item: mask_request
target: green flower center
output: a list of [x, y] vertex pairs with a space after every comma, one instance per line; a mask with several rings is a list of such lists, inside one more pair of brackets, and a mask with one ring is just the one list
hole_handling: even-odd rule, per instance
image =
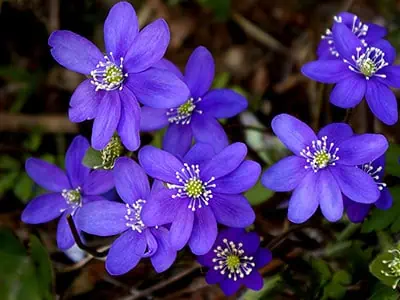
[[191, 115], [191, 114], [194, 110], [196, 106], [194, 104], [192, 99], [189, 99], [189, 100], [180, 106], [178, 108], [178, 114], [182, 116], [186, 116]]
[[120, 137], [118, 135], [114, 135], [111, 139], [110, 141], [105, 148], [100, 151], [101, 153], [102, 163], [101, 167], [104, 169], [113, 169], [115, 162], [118, 157], [120, 157], [124, 150], [124, 148], [121, 143]]
[[319, 169], [325, 168], [328, 164], [330, 160], [330, 154], [325, 152], [321, 152], [321, 153], [316, 154], [314, 159], [315, 161], [315, 165], [318, 166]]
[[115, 65], [110, 65], [106, 67], [105, 72], [105, 81], [106, 81], [110, 84], [118, 84], [123, 81], [124, 76], [122, 70], [122, 69]]
[[368, 77], [370, 77], [375, 74], [376, 70], [376, 68], [375, 64], [371, 59], [367, 58], [360, 64], [360, 70], [362, 74]]
[[238, 256], [234, 255], [229, 255], [226, 259], [226, 263], [229, 270], [232, 271], [233, 271], [240, 266], [240, 258]]
[[190, 124], [192, 115], [194, 113], [203, 114], [202, 110], [198, 110], [197, 104], [203, 99], [201, 97], [194, 99], [195, 98], [190, 98], [184, 103], [178, 107], [172, 108], [167, 111], [166, 114], [170, 123], [185, 125]]
[[185, 185], [186, 194], [190, 197], [192, 198], [196, 198], [200, 197], [203, 193], [204, 191], [204, 187], [203, 183], [200, 179], [196, 178], [192, 178], [188, 180], [188, 181]]
[[91, 78], [91, 82], [95, 87], [96, 92], [100, 90], [106, 91], [110, 91], [118, 89], [122, 91], [124, 79], [128, 77], [128, 73], [123, 73], [123, 57], [119, 57], [119, 64], [115, 59], [112, 52], [110, 52], [109, 55], [104, 56], [104, 60], [99, 62], [96, 66], [96, 68], [90, 72]]
[[81, 189], [79, 186], [78, 188], [70, 190], [65, 189], [62, 191], [62, 195], [68, 204], [72, 206], [74, 208], [81, 205]]
[[340, 148], [334, 147], [334, 143], [328, 143], [328, 136], [324, 136], [317, 140], [312, 141], [311, 146], [308, 146], [301, 151], [300, 155], [305, 158], [307, 163], [305, 166], [306, 169], [312, 168], [314, 172], [318, 172], [321, 169], [325, 168], [329, 166], [334, 166], [339, 159], [339, 157], [337, 154]]

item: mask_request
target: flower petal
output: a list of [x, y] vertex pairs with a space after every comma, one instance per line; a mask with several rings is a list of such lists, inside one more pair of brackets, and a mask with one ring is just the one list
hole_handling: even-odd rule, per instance
[[168, 60], [164, 58], [157, 63], [152, 67], [157, 68], [163, 70], [168, 70], [173, 73], [179, 78], [183, 81], [184, 79], [184, 77], [182, 73], [178, 67], [175, 64]]
[[319, 60], [317, 61], [313, 61], [305, 64], [301, 69], [302, 73], [309, 78], [319, 82], [326, 83], [336, 83], [345, 79], [350, 76], [353, 72], [349, 70], [346, 64], [341, 60]]
[[176, 193], [175, 190], [170, 190], [163, 188], [155, 192], [152, 192], [150, 198], [146, 199], [146, 203], [143, 207], [141, 213], [141, 217], [143, 221], [146, 225], [151, 227], [156, 226], [172, 223], [175, 218], [178, 209], [181, 204], [179, 199], [172, 199], [172, 195]]
[[351, 166], [360, 165], [369, 162], [373, 161], [378, 158], [385, 153], [388, 148], [388, 141], [383, 135], [379, 134], [363, 134], [359, 135], [356, 135], [345, 140], [338, 145], [339, 150], [338, 153], [339, 159], [336, 164], [342, 164]]
[[176, 216], [172, 223], [170, 230], [170, 234], [169, 241], [172, 249], [177, 250], [181, 250], [186, 244], [188, 242], [192, 232], [194, 220], [194, 213], [188, 207], [189, 199], [180, 199], [181, 202], [179, 206], [177, 206], [176, 212]]
[[296, 156], [289, 156], [279, 161], [267, 169], [263, 174], [261, 178], [261, 183], [267, 188], [275, 191], [282, 192], [290, 191], [296, 188], [305, 176], [309, 171], [305, 168], [306, 164], [306, 160], [304, 158]]
[[390, 65], [391, 65], [394, 63], [396, 56], [396, 50], [391, 44], [391, 43], [386, 40], [382, 39], [380, 39], [370, 44], [369, 47], [374, 47], [379, 49], [383, 51], [385, 55], [384, 58], [386, 62]]
[[66, 250], [72, 247], [75, 243], [74, 237], [73, 236], [69, 225], [67, 219], [67, 217], [70, 213], [70, 211], [65, 211], [67, 212], [64, 212], [59, 221], [57, 227], [57, 245], [60, 250]]
[[205, 279], [208, 285], [209, 284], [215, 284], [220, 282], [225, 279], [225, 275], [221, 274], [220, 271], [216, 271], [212, 268], [210, 268], [210, 269], [206, 274]]
[[263, 287], [264, 284], [263, 277], [255, 270], [254, 269], [251, 273], [243, 278], [242, 282], [247, 288], [258, 291], [259, 290]]
[[387, 30], [385, 27], [372, 23], [366, 23], [366, 24], [368, 27], [368, 31], [365, 37], [365, 41], [369, 44], [370, 44], [383, 38], [387, 35]]
[[187, 153], [190, 148], [192, 144], [192, 140], [193, 134], [190, 125], [170, 124], [168, 127], [163, 139], [163, 149], [169, 152], [177, 157], [183, 157]]
[[281, 114], [273, 118], [271, 125], [274, 132], [287, 148], [292, 151], [296, 155], [300, 155], [300, 152], [308, 146], [311, 146], [313, 140], [316, 140], [317, 138], [313, 130], [306, 124], [296, 118], [286, 114]]
[[194, 219], [192, 233], [189, 240], [189, 245], [192, 252], [197, 255], [201, 255], [205, 254], [210, 250], [214, 243], [216, 239], [217, 235], [217, 223], [212, 210], [207, 206], [197, 209], [194, 213]]
[[288, 213], [288, 218], [291, 222], [296, 223], [302, 223], [306, 221], [314, 214], [318, 207], [317, 182], [317, 176], [319, 175], [312, 172], [308, 172], [308, 173], [303, 179], [300, 183], [295, 189], [293, 193], [289, 202]]
[[146, 242], [145, 235], [132, 230], [128, 230], [115, 240], [112, 245], [107, 256], [106, 263], [106, 268], [109, 273], [114, 276], [121, 275], [126, 273], [135, 267], [139, 262], [142, 256], [146, 249], [147, 244]]
[[365, 98], [371, 110], [376, 117], [384, 123], [388, 125], [394, 125], [398, 120], [398, 109], [397, 100], [393, 92], [390, 88], [376, 80], [369, 80], [367, 87]]
[[210, 160], [204, 163], [204, 166], [201, 171], [201, 177], [209, 179], [209, 178], [214, 177], [217, 179], [234, 171], [243, 161], [246, 156], [247, 152], [247, 148], [245, 144], [241, 143], [235, 143], [230, 145], [216, 155]]
[[261, 268], [271, 262], [272, 258], [272, 252], [267, 249], [263, 248], [259, 248], [256, 254], [256, 258], [255, 259], [257, 268]]
[[384, 188], [380, 193], [380, 196], [378, 200], [375, 204], [376, 207], [382, 210], [386, 210], [392, 207], [393, 201], [393, 199], [390, 192], [388, 188]]
[[230, 279], [226, 277], [225, 278], [224, 280], [220, 282], [220, 287], [226, 296], [230, 296], [236, 293], [239, 289], [241, 285], [241, 280], [234, 281], [233, 279]]
[[119, 2], [111, 8], [109, 13], [105, 21], [104, 26], [104, 41], [107, 54], [112, 52], [114, 56], [118, 61], [120, 57], [124, 57], [126, 53], [130, 48], [136, 37], [138, 33], [139, 27], [137, 18], [136, 13], [132, 5], [127, 2]]
[[117, 128], [120, 119], [121, 111], [121, 101], [119, 95], [117, 91], [108, 92], [105, 97], [101, 100], [98, 108], [97, 115], [94, 121], [92, 134], [91, 141], [92, 147], [97, 150], [101, 150], [107, 145]]
[[143, 105], [149, 106], [155, 108], [170, 108], [177, 107], [185, 102], [189, 97], [190, 91], [184, 82], [171, 72], [154, 68], [150, 68], [140, 73], [135, 74], [131, 73], [125, 82], [125, 83]]
[[66, 201], [60, 193], [50, 193], [48, 194], [41, 195], [31, 200], [27, 205], [24, 210], [22, 214], [21, 219], [24, 223], [32, 224], [36, 224], [45, 223], [59, 217], [68, 207]]
[[140, 126], [140, 107], [133, 93], [128, 89], [124, 89], [120, 92], [121, 106], [121, 114], [119, 122], [117, 127], [117, 131], [120, 137], [122, 142], [127, 149], [131, 151], [135, 151], [139, 148], [140, 144], [140, 136], [139, 132]]
[[63, 170], [52, 164], [40, 159], [34, 158], [28, 158], [25, 164], [25, 169], [30, 178], [36, 183], [45, 189], [51, 191], [56, 192], [60, 192], [64, 189], [71, 189], [70, 183], [67, 176]]
[[185, 155], [183, 160], [187, 163], [190, 164], [200, 164], [213, 158], [216, 154], [215, 150], [213, 148], [210, 144], [202, 143], [197, 143], [193, 145], [193, 146]]
[[347, 211], [347, 215], [351, 222], [356, 223], [360, 223], [365, 219], [369, 212], [371, 208], [371, 204], [367, 204], [359, 203], [349, 200], [353, 203], [348, 206]]
[[218, 193], [231, 194], [237, 194], [244, 193], [255, 185], [260, 175], [261, 171], [261, 166], [256, 162], [247, 160], [242, 162], [240, 166], [235, 170], [229, 174], [214, 181], [214, 183], [216, 186], [212, 191]]
[[86, 138], [82, 136], [78, 136], [74, 138], [74, 139], [68, 149], [66, 154], [65, 161], [66, 169], [72, 188], [76, 188], [82, 185], [88, 176], [91, 169], [83, 165], [82, 161], [84, 157], [86, 152], [90, 146]]
[[96, 117], [98, 107], [102, 98], [103, 98], [105, 94], [104, 91], [96, 91], [94, 85], [91, 84], [89, 79], [86, 79], [76, 88], [71, 98], [70, 102], [69, 115], [69, 119], [73, 122], [80, 122], [92, 119]]
[[140, 130], [143, 131], [151, 131], [158, 130], [168, 125], [169, 123], [166, 109], [150, 108], [152, 107], [150, 107], [145, 106], [141, 108], [141, 111], [140, 116], [141, 114], [140, 122]]
[[169, 153], [165, 151], [156, 148], [152, 146], [144, 146], [139, 152], [138, 157], [140, 164], [144, 169], [148, 175], [152, 177], [166, 182], [171, 183], [180, 184], [176, 177], [176, 172], [181, 170], [184, 166], [176, 157]]
[[195, 106], [205, 114], [212, 116], [215, 118], [229, 118], [235, 116], [245, 110], [247, 109], [248, 103], [245, 97], [238, 93], [232, 90], [228, 89], [214, 89], [204, 95], [203, 99]]
[[164, 19], [158, 19], [144, 27], [129, 48], [130, 49], [126, 55], [126, 62], [124, 62], [124, 66], [128, 73], [139, 73], [151, 67], [162, 59], [167, 49], [170, 39], [170, 34], [168, 25]]
[[52, 33], [49, 38], [48, 43], [51, 48], [51, 53], [54, 59], [61, 65], [70, 70], [80, 73], [88, 75], [91, 71], [95, 69], [97, 64], [104, 59], [103, 55], [100, 51], [92, 42], [81, 36], [70, 31], [62, 30], [57, 30]]
[[218, 223], [231, 227], [242, 228], [246, 227], [250, 225], [254, 222], [255, 218], [255, 214], [252, 208], [245, 197], [242, 195], [231, 195], [219, 194], [215, 193], [210, 201], [210, 206], [213, 212]]
[[388, 66], [384, 68], [378, 73], [382, 73], [386, 75], [386, 78], [379, 78], [379, 80], [389, 86], [396, 88], [400, 88], [400, 66]]
[[377, 186], [372, 177], [365, 172], [358, 168], [354, 166], [346, 166], [338, 164], [330, 169], [340, 188], [343, 194], [352, 200], [356, 202], [365, 203], [367, 204], [376, 202], [378, 199], [380, 194]]
[[342, 108], [351, 108], [355, 106], [360, 103], [365, 94], [367, 85], [366, 79], [357, 74], [353, 74], [355, 75], [350, 76], [344, 80], [336, 84], [332, 91], [330, 95], [330, 102], [335, 105]]
[[106, 170], [93, 170], [89, 175], [87, 179], [83, 185], [83, 191], [85, 195], [100, 195], [105, 193], [112, 189], [114, 186], [114, 182], [113, 178], [112, 171]]
[[353, 61], [351, 56], [356, 54], [356, 48], [363, 48], [362, 42], [355, 35], [347, 26], [342, 23], [335, 22], [332, 31], [333, 38], [336, 50], [339, 52], [341, 58], [349, 61]]
[[214, 149], [215, 152], [219, 152], [228, 146], [229, 144], [228, 138], [221, 124], [214, 118], [210, 116], [202, 115], [197, 115], [192, 118], [192, 128], [194, 137], [197, 142], [210, 144]]
[[158, 245], [157, 241], [150, 228], [146, 228], [145, 230], [144, 228], [143, 234], [145, 234], [147, 246], [146, 250], [142, 257], [145, 258], [147, 258], [153, 256], [158, 250]]
[[80, 209], [76, 221], [78, 226], [82, 231], [99, 236], [109, 236], [118, 234], [131, 229], [126, 224], [125, 216], [127, 212], [127, 209], [124, 204], [112, 201], [103, 200], [105, 201], [94, 201], [86, 204]]
[[326, 219], [331, 222], [335, 222], [342, 218], [343, 212], [343, 201], [341, 191], [339, 187], [334, 178], [329, 170], [321, 170], [319, 175], [318, 180], [316, 187], [316, 191], [321, 210]]
[[186, 65], [185, 72], [185, 81], [189, 87], [191, 92], [191, 96], [194, 98], [202, 97], [210, 88], [215, 74], [215, 65], [214, 60], [211, 53], [204, 46], [199, 46], [194, 50], [189, 59]]
[[344, 123], [332, 123], [322, 128], [318, 133], [318, 138], [320, 139], [325, 136], [327, 136], [329, 141], [334, 143], [337, 144], [346, 139], [350, 137], [354, 134], [352, 129], [348, 124]]
[[139, 199], [147, 200], [150, 193], [150, 187], [147, 175], [141, 167], [136, 162], [131, 159], [127, 157], [118, 158], [115, 164], [113, 172], [115, 184], [118, 193], [122, 199], [125, 203], [132, 204]]
[[151, 229], [151, 231], [156, 238], [157, 239], [158, 247], [157, 251], [154, 255], [150, 257], [152, 264], [156, 272], [160, 273], [165, 271], [170, 268], [175, 260], [177, 255], [176, 251], [172, 250], [169, 243], [169, 231], [165, 228], [161, 227], [157, 229]]

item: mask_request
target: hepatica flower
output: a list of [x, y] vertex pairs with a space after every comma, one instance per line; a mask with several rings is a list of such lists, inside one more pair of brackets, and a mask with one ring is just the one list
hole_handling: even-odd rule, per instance
[[144, 206], [142, 213], [143, 221], [150, 226], [161, 225], [171, 223], [170, 234], [171, 248], [180, 250], [188, 243], [193, 253], [199, 255], [207, 253], [211, 248], [217, 236], [217, 222], [226, 226], [242, 228], [252, 224], [255, 218], [254, 212], [247, 200], [242, 194], [255, 184], [259, 176], [261, 168], [257, 162], [244, 160], [247, 152], [246, 146], [241, 143], [236, 143], [229, 146], [217, 154], [213, 155], [213, 149], [207, 144], [196, 144], [184, 157], [182, 161], [168, 152], [150, 146], [146, 146], [140, 150], [138, 157], [141, 165], [150, 176], [164, 182], [167, 188], [163, 189]]
[[37, 184], [50, 192], [39, 196], [30, 201], [22, 214], [22, 221], [26, 223], [33, 224], [46, 223], [61, 216], [58, 224], [57, 233], [57, 241], [58, 247], [62, 250], [72, 247], [75, 243], [67, 221], [67, 216], [71, 214], [75, 221], [81, 208], [88, 203], [104, 199], [101, 195], [113, 188], [114, 184], [112, 178], [112, 174], [108, 171], [99, 170], [90, 172], [90, 169], [84, 166], [82, 162], [85, 153], [89, 147], [88, 141], [83, 136], [77, 136], [73, 141], [67, 151], [65, 161], [66, 169], [66, 173], [54, 165], [39, 159], [31, 158], [26, 161], [26, 172]]
[[228, 140], [224, 131], [217, 119], [233, 117], [247, 108], [247, 100], [239, 94], [229, 89], [217, 89], [209, 90], [213, 81], [215, 73], [214, 59], [209, 51], [203, 47], [199, 47], [194, 50], [187, 63], [184, 75], [171, 63], [165, 60], [158, 64], [159, 68], [166, 69], [172, 71], [186, 83], [190, 91], [190, 95], [185, 103], [181, 105], [172, 105], [165, 109], [157, 109], [146, 106], [142, 107], [141, 130], [146, 131], [156, 130], [168, 126], [163, 142], [163, 148], [169, 152], [183, 156], [189, 149], [192, 143], [193, 136], [197, 142], [210, 143], [217, 151], [221, 150], [228, 145]]
[[152, 198], [157, 189], [150, 191], [150, 187], [147, 176], [141, 167], [131, 159], [127, 158], [120, 158], [116, 161], [113, 173], [117, 192], [125, 203], [121, 203], [112, 201], [99, 201], [88, 204], [82, 208], [78, 218], [78, 224], [81, 229], [88, 233], [100, 236], [109, 236], [121, 234], [113, 243], [106, 259], [106, 268], [109, 273], [113, 275], [120, 275], [126, 273], [137, 265], [142, 258], [149, 257], [154, 267], [157, 272], [163, 272], [171, 266], [176, 257], [176, 252], [170, 248], [168, 238], [168, 230], [163, 227], [157, 227], [149, 226], [142, 218], [142, 210]]
[[255, 290], [260, 290], [263, 286], [263, 279], [257, 270], [268, 264], [272, 260], [272, 255], [270, 251], [260, 247], [260, 237], [255, 233], [246, 233], [245, 229], [229, 228], [220, 232], [212, 248], [208, 253], [197, 258], [200, 264], [209, 268], [209, 270], [206, 275], [206, 280], [208, 284], [214, 284], [218, 283], [227, 297], [237, 292], [242, 284], [249, 288]]
[[[384, 210], [388, 209], [392, 206], [393, 200], [389, 190], [386, 185], [383, 181], [384, 172], [385, 168], [385, 156], [383, 155], [372, 162], [368, 163], [358, 166], [358, 167], [372, 177], [377, 185], [380, 192], [380, 195], [378, 199], [374, 204], [378, 209]], [[355, 223], [362, 222], [369, 212], [373, 205], [369, 204], [358, 203], [353, 201], [346, 197], [344, 197], [344, 202], [346, 211], [348, 216], [351, 221]]]
[[125, 147], [132, 151], [136, 150], [140, 143], [139, 131], [140, 117], [140, 108], [137, 100], [150, 107], [165, 108], [182, 104], [187, 99], [189, 92], [185, 84], [176, 76], [170, 72], [152, 67], [163, 57], [169, 43], [170, 35], [167, 23], [162, 19], [157, 20], [143, 28], [140, 32], [136, 13], [132, 6], [126, 2], [120, 2], [112, 7], [104, 25], [104, 40], [106, 51], [105, 55], [92, 43], [86, 39], [72, 32], [63, 30], [53, 32], [49, 39], [52, 55], [57, 62], [68, 69], [85, 75], [89, 77], [77, 87], [70, 101], [69, 117], [72, 122], [80, 122], [90, 119], [94, 119], [92, 138], [92, 146], [99, 151], [106, 146], [113, 134], [117, 131]]
[[[341, 23], [348, 27], [355, 36], [360, 39], [360, 40], [365, 47], [372, 42], [377, 41], [381, 39], [387, 34], [387, 30], [383, 27], [372, 23], [364, 23], [355, 15], [351, 13], [346, 12], [342, 12], [333, 18], [335, 23]], [[335, 59], [340, 56], [335, 46], [335, 43], [331, 29], [326, 29], [325, 34], [323, 34], [317, 50], [318, 58], [321, 59]]]
[[309, 219], [315, 212], [319, 205], [324, 216], [330, 221], [337, 221], [343, 216], [343, 204], [342, 193], [354, 201], [359, 203], [370, 204], [376, 202], [380, 195], [378, 186], [370, 175], [355, 166], [363, 165], [380, 157], [388, 149], [388, 143], [385, 137], [379, 134], [369, 134], [353, 135], [352, 129], [346, 123], [333, 123], [321, 129], [316, 135], [308, 125], [289, 115], [282, 114], [275, 117], [272, 122], [272, 128], [274, 132], [287, 148], [292, 151], [294, 155], [285, 158], [269, 168], [262, 176], [261, 181], [263, 185], [272, 190], [283, 192], [294, 190], [289, 203], [288, 216], [289, 220], [295, 223], [302, 223]]
[[365, 47], [362, 41], [354, 35], [348, 27], [342, 23], [336, 23], [332, 34], [336, 49], [339, 54], [340, 59], [334, 60], [319, 60], [308, 63], [302, 67], [303, 74], [312, 79], [324, 83], [332, 83], [336, 84], [330, 95], [330, 99], [331, 103], [339, 107], [346, 108], [351, 108], [356, 106], [364, 97], [374, 115], [385, 124], [392, 125], [396, 123], [398, 119], [397, 99], [389, 87], [400, 88], [400, 66], [392, 66], [395, 59], [396, 51], [386, 40], [380, 40], [372, 43]]

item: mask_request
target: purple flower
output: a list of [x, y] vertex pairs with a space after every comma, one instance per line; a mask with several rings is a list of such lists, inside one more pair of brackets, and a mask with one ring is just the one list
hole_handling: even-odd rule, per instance
[[148, 106], [158, 108], [166, 108], [182, 104], [188, 97], [189, 91], [185, 84], [173, 73], [156, 68], [152, 68], [164, 55], [170, 39], [170, 35], [167, 23], [162, 18], [148, 25], [139, 32], [137, 16], [132, 6], [126, 2], [120, 2], [112, 7], [104, 25], [104, 40], [106, 51], [105, 55], [92, 43], [86, 39], [72, 32], [62, 30], [53, 32], [49, 39], [49, 44], [52, 48], [51, 53], [57, 62], [68, 69], [85, 75], [89, 77], [77, 87], [70, 101], [69, 117], [72, 122], [80, 122], [90, 119], [94, 119], [92, 138], [92, 146], [99, 151], [106, 146], [113, 134], [117, 131], [125, 147], [132, 151], [136, 150], [140, 144], [139, 128], [140, 120], [140, 108], [137, 100]]
[[199, 144], [194, 145], [182, 160], [165, 151], [149, 146], [142, 148], [138, 155], [140, 163], [149, 176], [164, 182], [167, 187], [163, 189], [147, 203], [142, 212], [143, 221], [150, 226], [162, 225], [172, 223], [170, 230], [170, 242], [173, 249], [180, 250], [188, 243], [193, 253], [199, 255], [207, 253], [214, 243], [217, 236], [217, 222], [226, 226], [243, 228], [253, 223], [255, 215], [253, 210], [242, 193], [249, 189], [257, 182], [261, 169], [258, 163], [252, 161], [244, 160], [248, 150], [243, 143], [234, 143], [215, 155], [210, 144]]
[[346, 108], [350, 108], [354, 107], [362, 100], [364, 96], [371, 110], [375, 116], [385, 124], [392, 125], [396, 123], [398, 119], [397, 99], [389, 87], [400, 88], [400, 66], [392, 66], [395, 59], [396, 51], [387, 40], [380, 40], [372, 43], [365, 47], [362, 42], [353, 34], [347, 26], [341, 23], [336, 23], [333, 30], [333, 39], [340, 58], [336, 60], [319, 60], [308, 63], [302, 67], [303, 74], [312, 79], [324, 83], [334, 83], [336, 84], [330, 95], [330, 99], [331, 103], [339, 107]]
[[[380, 192], [379, 198], [374, 204], [378, 209], [385, 210], [389, 209], [392, 206], [393, 200], [389, 190], [386, 185], [382, 180], [384, 176], [385, 158], [384, 154], [376, 160], [375, 161], [358, 166], [358, 167], [371, 176], [377, 185]], [[362, 222], [369, 212], [372, 207], [372, 204], [368, 204], [358, 203], [351, 200], [347, 197], [344, 197], [344, 203], [347, 214], [351, 222], [357, 223]]]
[[163, 227], [155, 227], [149, 226], [142, 219], [141, 213], [147, 202], [157, 195], [160, 183], [154, 183], [151, 191], [147, 176], [141, 167], [135, 162], [128, 158], [119, 158], [116, 162], [113, 172], [117, 192], [126, 204], [110, 201], [99, 201], [88, 204], [81, 209], [78, 219], [79, 228], [88, 233], [100, 236], [108, 236], [122, 234], [113, 243], [106, 259], [106, 268], [109, 273], [113, 275], [121, 275], [133, 269], [139, 262], [142, 258], [149, 257], [154, 267], [157, 272], [163, 272], [171, 266], [176, 257], [176, 252], [170, 248], [168, 240], [168, 230]]
[[260, 238], [255, 232], [247, 233], [244, 229], [228, 228], [220, 232], [213, 247], [208, 253], [197, 258], [200, 264], [209, 268], [209, 270], [206, 275], [206, 283], [213, 284], [219, 283], [221, 288], [227, 297], [237, 292], [242, 284], [253, 290], [260, 290], [263, 286], [263, 279], [257, 270], [268, 264], [272, 258], [272, 254], [268, 249], [260, 248]]
[[184, 76], [173, 64], [165, 60], [158, 64], [158, 68], [169, 70], [173, 72], [185, 82], [190, 90], [190, 95], [185, 103], [181, 105], [172, 105], [165, 109], [157, 109], [146, 106], [142, 107], [142, 117], [140, 127], [142, 131], [150, 131], [159, 129], [169, 125], [163, 140], [163, 148], [169, 152], [182, 156], [191, 148], [193, 136], [197, 142], [208, 143], [212, 145], [216, 151], [220, 151], [228, 145], [228, 140], [223, 128], [220, 124], [217, 119], [233, 117], [247, 108], [247, 100], [241, 95], [229, 89], [214, 89], [209, 91], [214, 78], [215, 71], [214, 60], [210, 52], [205, 47], [199, 47], [194, 50], [187, 63]]
[[[356, 37], [360, 39], [364, 46], [381, 39], [387, 34], [387, 30], [383, 27], [372, 23], [363, 23], [356, 15], [347, 12], [343, 12], [333, 18], [335, 23], [342, 23], [349, 28]], [[326, 29], [325, 34], [321, 36], [321, 40], [318, 47], [317, 52], [318, 58], [326, 60], [334, 59], [339, 57], [339, 52], [337, 51], [331, 29]]]
[[283, 159], [269, 168], [262, 176], [261, 181], [263, 185], [272, 190], [283, 192], [294, 190], [289, 202], [288, 215], [289, 220], [295, 223], [302, 223], [309, 219], [315, 212], [319, 205], [324, 216], [330, 221], [337, 221], [343, 216], [343, 204], [342, 193], [354, 201], [360, 203], [371, 204], [378, 200], [380, 193], [378, 187], [371, 176], [355, 166], [372, 161], [384, 154], [388, 147], [388, 143], [385, 137], [379, 134], [370, 134], [354, 135], [351, 127], [344, 123], [333, 123], [322, 128], [317, 136], [308, 125], [289, 115], [282, 114], [275, 117], [272, 121], [272, 128], [274, 132], [287, 148], [292, 151], [294, 155]]
[[62, 250], [72, 247], [75, 243], [67, 221], [67, 216], [71, 214], [74, 220], [75, 220], [81, 208], [91, 202], [96, 202], [104, 199], [101, 195], [112, 189], [114, 185], [111, 172], [100, 170], [90, 172], [89, 168], [85, 167], [82, 163], [83, 158], [89, 146], [88, 140], [81, 136], [75, 137], [68, 150], [65, 159], [66, 173], [56, 166], [40, 159], [32, 158], [28, 159], [25, 166], [27, 174], [39, 185], [45, 189], [51, 192], [37, 197], [30, 201], [24, 210], [21, 217], [23, 222], [31, 224], [45, 223], [57, 218], [61, 215], [57, 231], [57, 241], [58, 247]]

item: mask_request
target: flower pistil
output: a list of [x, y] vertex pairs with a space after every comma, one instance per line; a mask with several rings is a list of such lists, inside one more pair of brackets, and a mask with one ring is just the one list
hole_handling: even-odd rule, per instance
[[202, 114], [202, 110], [196, 109], [196, 104], [202, 100], [200, 97], [195, 100], [194, 98], [191, 98], [177, 108], [172, 108], [167, 111], [168, 121], [171, 123], [179, 124], [184, 125], [190, 124], [193, 112], [198, 112], [196, 113]]
[[345, 63], [349, 64], [348, 68], [352, 71], [356, 73], [363, 74], [368, 81], [372, 76], [382, 77], [380, 78], [386, 78], [386, 74], [376, 74], [379, 70], [388, 65], [388, 63], [385, 59], [385, 53], [378, 48], [374, 47], [368, 47], [363, 54], [361, 46], [356, 48], [357, 53], [355, 57], [353, 54], [352, 58], [353, 62], [343, 59]]
[[339, 160], [337, 153], [339, 150], [339, 148], [334, 148], [334, 143], [330, 143], [328, 148], [327, 136], [323, 136], [320, 140], [312, 141], [312, 144], [311, 148], [308, 146], [300, 152], [300, 155], [305, 158], [309, 165], [305, 165], [305, 169], [312, 168], [314, 172], [316, 172], [321, 169], [325, 168], [330, 165], [334, 166], [336, 161]]

